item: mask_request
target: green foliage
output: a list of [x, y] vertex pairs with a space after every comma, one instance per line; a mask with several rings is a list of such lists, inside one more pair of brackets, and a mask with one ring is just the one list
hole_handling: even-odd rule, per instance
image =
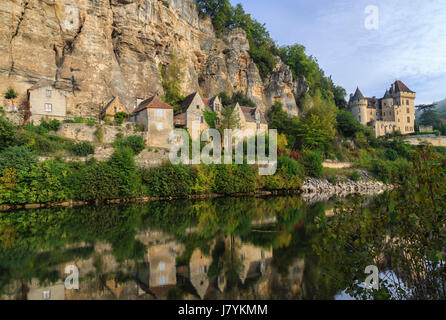
[[128, 147], [122, 147], [115, 150], [109, 160], [109, 164], [113, 170], [115, 174], [116, 178], [116, 182], [118, 186], [119, 194], [124, 197], [131, 197], [137, 195], [140, 190], [141, 183], [140, 178], [137, 174], [133, 151]]
[[361, 177], [358, 171], [354, 171], [350, 176], [350, 179], [353, 181], [357, 182], [361, 180]]
[[216, 112], [208, 111], [209, 110], [204, 110], [203, 115], [206, 122], [209, 127], [209, 128], [214, 129], [216, 128], [216, 124], [219, 118]]
[[118, 198], [120, 195], [116, 172], [112, 166], [105, 162], [92, 161], [90, 162], [75, 173], [72, 179], [72, 187], [75, 199], [89, 201], [99, 201]]
[[240, 122], [239, 114], [235, 111], [235, 107], [231, 106], [225, 106], [222, 111], [221, 113], [222, 117], [221, 122], [221, 129], [231, 129], [233, 130], [237, 128]]
[[140, 154], [145, 148], [145, 144], [144, 139], [140, 136], [136, 135], [134, 136], [129, 136], [125, 138], [119, 137], [115, 140], [114, 144], [115, 148], [119, 148], [126, 147], [130, 148], [133, 152], [136, 155]]
[[89, 155], [94, 154], [94, 148], [91, 144], [90, 142], [81, 142], [79, 143], [74, 145], [71, 149], [71, 153], [76, 156], [83, 157], [85, 157]]
[[278, 168], [279, 170], [283, 168], [285, 169], [288, 176], [290, 177], [295, 176], [299, 176], [301, 177], [303, 175], [302, 170], [298, 162], [293, 159], [292, 159], [285, 155], [282, 155], [278, 157]]
[[117, 125], [122, 125], [125, 119], [126, 119], [130, 116], [127, 113], [123, 112], [119, 112], [114, 115], [114, 120]]
[[0, 152], [0, 172], [7, 168], [12, 168], [16, 169], [20, 171], [26, 171], [27, 168], [37, 163], [37, 158], [35, 154], [26, 146], [12, 146]]
[[50, 120], [43, 119], [45, 120], [41, 121], [40, 126], [44, 128], [49, 132], [50, 131], [58, 131], [59, 127], [60, 129], [60, 124], [61, 124], [59, 120], [56, 119]]
[[5, 99], [9, 100], [13, 100], [17, 98], [18, 96], [18, 94], [13, 88], [9, 87], [5, 93], [4, 95]]
[[[444, 248], [446, 237], [444, 226], [446, 222], [446, 190], [444, 186], [446, 182], [445, 161], [429, 147], [420, 147], [413, 155], [410, 166], [405, 173], [407, 179], [401, 187], [388, 194], [374, 202], [369, 208], [363, 206], [364, 199], [357, 197], [353, 203], [340, 202], [334, 210], [334, 215], [331, 219], [317, 218], [316, 222], [321, 232], [321, 242], [312, 247], [326, 266], [324, 272], [327, 279], [336, 279], [336, 288], [345, 291], [356, 299], [442, 299], [446, 294], [444, 284], [446, 280], [444, 270], [445, 263]], [[380, 273], [379, 290], [365, 290], [360, 284], [365, 280], [364, 268], [371, 264], [376, 264], [380, 270], [393, 270], [395, 274], [387, 273], [383, 278]]]
[[361, 124], [356, 120], [351, 112], [343, 110], [339, 110], [336, 117], [337, 123], [337, 128], [338, 130], [344, 137], [349, 138], [354, 137], [356, 133], [360, 131], [361, 129]]
[[323, 167], [322, 165], [323, 161], [319, 153], [314, 151], [309, 151], [307, 150], [303, 152], [301, 164], [303, 165], [305, 169], [305, 173], [309, 176], [317, 178], [322, 178], [323, 174]]
[[231, 104], [234, 104], [239, 103], [240, 106], [256, 107], [256, 104], [249, 98], [245, 95], [244, 96], [243, 92], [237, 91], [239, 92], [234, 93], [231, 99]]
[[167, 103], [175, 108], [175, 111], [179, 110], [182, 102], [184, 98], [181, 93], [181, 82], [184, 77], [185, 72], [184, 71], [185, 61], [181, 58], [175, 53], [171, 53], [169, 56], [169, 65], [160, 67], [161, 73], [162, 84], [164, 91], [163, 100]]
[[16, 132], [16, 126], [8, 120], [2, 117], [0, 117], [0, 151], [5, 148], [12, 144], [14, 140], [14, 136]]
[[247, 165], [216, 165], [215, 168], [215, 179], [214, 192], [224, 194], [247, 193], [255, 190], [255, 177], [254, 172], [251, 166]]
[[148, 194], [152, 196], [163, 197], [169, 197], [171, 196], [178, 197], [190, 195], [193, 182], [193, 179], [190, 171], [185, 165], [166, 165], [159, 168], [155, 168], [148, 170], [144, 170], [142, 176], [142, 182], [146, 185]]

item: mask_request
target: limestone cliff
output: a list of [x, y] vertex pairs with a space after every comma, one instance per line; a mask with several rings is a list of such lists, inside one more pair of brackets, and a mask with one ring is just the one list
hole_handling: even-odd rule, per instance
[[2, 0], [0, 10], [0, 90], [3, 94], [8, 86], [15, 87], [23, 101], [27, 89], [40, 80], [48, 80], [68, 95], [68, 113], [74, 115], [97, 116], [103, 103], [117, 95], [126, 106], [132, 107], [138, 98], [145, 98], [155, 93], [162, 93], [159, 67], [169, 63], [169, 54], [174, 51], [183, 58], [185, 68], [182, 91], [185, 95], [198, 89], [205, 97], [224, 91], [231, 92], [242, 91], [250, 97], [263, 109], [268, 108], [274, 100], [281, 100], [291, 113], [297, 113], [296, 98], [308, 89], [304, 79], [293, 81], [289, 68], [278, 59], [275, 71], [263, 82], [255, 65], [249, 55], [249, 45], [244, 31], [240, 29], [225, 32], [221, 39], [215, 37], [210, 19], [199, 17], [194, 0]]

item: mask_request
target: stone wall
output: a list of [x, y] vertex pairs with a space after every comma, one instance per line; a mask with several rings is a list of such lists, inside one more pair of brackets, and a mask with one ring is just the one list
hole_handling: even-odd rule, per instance
[[24, 112], [22, 111], [6, 111], [5, 113], [5, 117], [9, 120], [16, 125], [22, 125], [24, 121]]
[[432, 144], [433, 146], [440, 147], [446, 147], [446, 136], [441, 136], [428, 135], [424, 136], [411, 136], [406, 138], [405, 140], [408, 144], [413, 145], [420, 145], [426, 143]]
[[326, 168], [339, 169], [343, 169], [352, 168], [354, 165], [354, 163], [348, 162], [340, 162], [328, 160], [327, 160], [323, 162], [323, 167]]
[[[115, 140], [117, 135], [120, 133], [124, 136], [139, 135], [143, 137], [145, 141], [148, 141], [148, 134], [145, 132], [136, 131], [134, 123], [128, 123], [121, 126], [111, 126], [94, 124], [74, 123], [62, 123], [57, 133], [60, 136], [81, 141], [97, 142], [106, 143], [113, 143]], [[98, 130], [102, 130], [102, 137], [101, 141], [98, 141]]]

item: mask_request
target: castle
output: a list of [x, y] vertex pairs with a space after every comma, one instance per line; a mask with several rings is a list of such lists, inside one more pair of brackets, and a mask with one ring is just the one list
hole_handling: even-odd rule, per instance
[[390, 90], [386, 90], [384, 97], [378, 100], [376, 97], [368, 98], [364, 97], [358, 87], [355, 94], [351, 94], [348, 105], [350, 110], [358, 122], [372, 128], [376, 137], [382, 136], [399, 131], [401, 134], [406, 135], [415, 132], [415, 103], [416, 93], [412, 91], [401, 81], [397, 80], [391, 86]]

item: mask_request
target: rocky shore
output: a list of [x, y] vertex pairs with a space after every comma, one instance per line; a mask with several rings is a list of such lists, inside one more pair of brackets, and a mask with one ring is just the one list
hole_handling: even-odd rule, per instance
[[347, 179], [333, 184], [326, 179], [307, 178], [304, 182], [301, 188], [302, 192], [302, 197], [308, 202], [313, 203], [322, 201], [326, 201], [336, 195], [342, 197], [351, 194], [374, 195], [382, 193], [388, 190], [392, 190], [395, 186], [391, 185], [387, 185], [379, 181], [373, 180], [368, 177], [363, 176], [360, 181], [354, 181]]

